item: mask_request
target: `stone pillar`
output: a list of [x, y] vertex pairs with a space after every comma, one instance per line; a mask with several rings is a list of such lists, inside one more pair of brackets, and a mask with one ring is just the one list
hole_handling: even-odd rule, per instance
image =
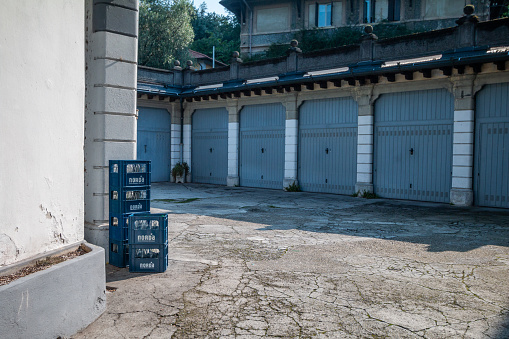
[[239, 175], [239, 118], [240, 108], [236, 99], [235, 101], [227, 103], [227, 107], [229, 119], [228, 126], [228, 167], [227, 186], [239, 186], [240, 182]]
[[182, 70], [182, 77], [183, 85], [185, 86], [187, 85], [188, 86], [192, 84], [192, 74], [194, 71], [193, 66], [193, 62], [190, 60], [189, 59], [186, 63], [186, 67]]
[[180, 62], [177, 60], [175, 60], [173, 69], [174, 73], [173, 72], [174, 77], [173, 84], [177, 86], [182, 86], [184, 85], [183, 80], [183, 70], [181, 66], [180, 67]]
[[375, 41], [379, 38], [374, 34], [373, 33], [373, 28], [371, 25], [367, 25], [364, 29], [365, 33], [362, 38], [360, 45], [360, 60], [363, 61], [370, 61], [374, 60], [374, 45]]
[[138, 1], [121, 0], [110, 3], [86, 0], [86, 28], [85, 75], [87, 85], [85, 95], [85, 240], [105, 248], [107, 262], [109, 258], [109, 234], [108, 230], [109, 222], [109, 159], [136, 159], [136, 112], [138, 5]]
[[191, 163], [191, 144], [192, 122], [192, 113], [195, 111], [189, 108], [187, 106], [184, 110], [183, 138], [183, 144], [181, 145], [182, 155], [182, 161], [188, 163], [190, 170], [186, 178], [186, 182], [191, 182], [191, 174], [192, 170]]
[[456, 31], [458, 47], [462, 48], [467, 47], [475, 46], [476, 34], [476, 29], [479, 19], [474, 13], [475, 9], [473, 5], [468, 5], [464, 7], [463, 11], [465, 15], [457, 20], [456, 21], [458, 28]]
[[298, 133], [298, 109], [297, 96], [289, 95], [288, 99], [283, 103], [286, 109], [285, 138], [285, 158], [284, 173], [283, 188], [286, 188], [294, 183], [298, 185]]
[[302, 53], [301, 49], [297, 47], [298, 45], [298, 41], [294, 39], [290, 42], [291, 47], [287, 50], [287, 72], [291, 73], [292, 72], [297, 72], [298, 70], [298, 55]]
[[234, 80], [239, 78], [239, 69], [241, 62], [242, 64], [242, 59], [239, 58], [239, 52], [235, 51], [232, 53], [232, 57], [230, 61], [230, 80]]
[[475, 107], [473, 86], [475, 75], [462, 75], [451, 78], [453, 82], [454, 106], [453, 145], [452, 187], [450, 193], [450, 202], [455, 205], [468, 206], [473, 205], [473, 166], [474, 134], [474, 111]]
[[[181, 145], [180, 141], [181, 137], [181, 116], [180, 107], [178, 102], [172, 104], [172, 107], [170, 111], [171, 115], [171, 140], [170, 171], [176, 164], [176, 163], [181, 161]], [[170, 179], [172, 183], [176, 180], [172, 175]]]
[[374, 106], [372, 100], [371, 88], [369, 91], [365, 90], [359, 91], [356, 97], [358, 105], [358, 133], [357, 156], [357, 181], [355, 187], [355, 191], [360, 195], [365, 192], [372, 193], [374, 192], [373, 183], [373, 158], [374, 112]]

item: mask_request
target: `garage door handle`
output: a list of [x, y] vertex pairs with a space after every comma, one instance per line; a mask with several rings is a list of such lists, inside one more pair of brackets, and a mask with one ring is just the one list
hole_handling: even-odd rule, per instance
[[144, 152], [147, 153], [147, 145], [144, 145]]
[[261, 152], [264, 153], [264, 148], [261, 148]]
[[329, 153], [329, 149], [327, 147], [325, 151], [326, 153], [327, 155]]
[[414, 151], [414, 150], [412, 147], [410, 150], [410, 155], [413, 155]]
[[213, 148], [211, 148], [209, 150], [211, 154], [213, 152]]

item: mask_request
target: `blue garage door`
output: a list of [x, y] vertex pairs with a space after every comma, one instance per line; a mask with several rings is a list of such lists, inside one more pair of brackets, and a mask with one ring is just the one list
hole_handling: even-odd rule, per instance
[[171, 118], [169, 112], [165, 109], [159, 109], [143, 107], [138, 107], [137, 134], [137, 160], [151, 160], [152, 182], [170, 181], [170, 146]]
[[299, 150], [298, 163], [299, 183], [303, 191], [345, 194], [351, 194], [355, 192], [357, 153], [357, 130], [358, 110], [357, 103], [351, 98], [336, 98], [332, 99], [307, 101], [301, 106], [299, 116]]
[[482, 206], [487, 206], [509, 208], [509, 83], [488, 85], [479, 92], [476, 97], [476, 124], [475, 128], [476, 132], [475, 141], [476, 145], [475, 152], [474, 189], [475, 204]]
[[440, 202], [449, 202], [449, 194], [451, 186], [452, 154], [452, 136], [454, 109], [453, 97], [447, 90], [433, 90], [386, 94], [382, 95], [375, 103], [374, 167], [375, 171], [374, 176], [375, 193], [381, 197]]
[[228, 170], [228, 111], [224, 108], [215, 108], [213, 109], [200, 109], [195, 111], [192, 118], [192, 178], [193, 182], [215, 184], [226, 185]]
[[263, 105], [257, 105], [247, 106], [243, 108], [240, 114], [240, 186], [282, 189], [283, 185], [284, 169], [285, 125], [285, 108], [280, 104], [265, 104]]

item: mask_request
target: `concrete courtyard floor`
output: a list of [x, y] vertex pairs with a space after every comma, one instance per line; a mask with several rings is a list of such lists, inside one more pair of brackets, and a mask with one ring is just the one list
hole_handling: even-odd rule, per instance
[[363, 338], [509, 338], [509, 210], [455, 207], [450, 205], [378, 199], [369, 200], [347, 196], [190, 184], [161, 183], [152, 185], [152, 212], [169, 212], [169, 262], [167, 272], [159, 274], [135, 274], [107, 264], [107, 286], [118, 288], [107, 295], [107, 310], [99, 319], [73, 338]]

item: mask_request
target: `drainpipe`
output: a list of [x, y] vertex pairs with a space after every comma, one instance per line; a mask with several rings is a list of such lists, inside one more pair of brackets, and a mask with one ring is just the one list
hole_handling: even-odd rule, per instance
[[181, 125], [180, 134], [180, 162], [183, 163], [183, 136], [184, 118], [184, 106], [183, 104], [184, 100], [181, 96], [180, 98], [180, 127]]
[[249, 10], [250, 14], [249, 24], [248, 28], [249, 34], [249, 55], [251, 58], [252, 50], [252, 32], [253, 16], [253, 12], [249, 5], [247, 4], [246, 0], [242, 0], [246, 6]]

